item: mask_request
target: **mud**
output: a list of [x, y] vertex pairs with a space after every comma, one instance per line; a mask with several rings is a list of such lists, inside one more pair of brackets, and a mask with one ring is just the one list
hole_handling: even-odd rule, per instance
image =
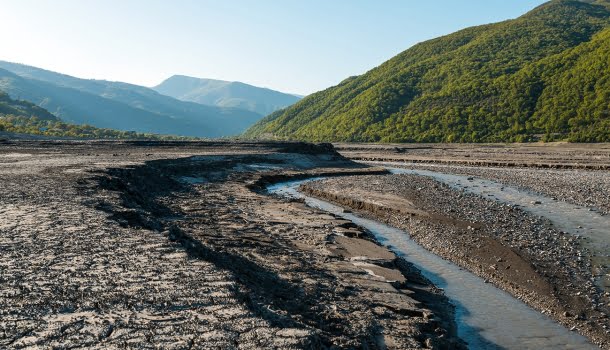
[[367, 232], [346, 221], [308, 207], [300, 202], [271, 197], [261, 191], [265, 184], [281, 179], [348, 174], [379, 174], [383, 171], [353, 163], [336, 154], [331, 146], [296, 143], [5, 141], [0, 147], [0, 348], [9, 348], [209, 348], [332, 348], [459, 349], [465, 346], [456, 336], [453, 309], [444, 295], [407, 262], [377, 244]]

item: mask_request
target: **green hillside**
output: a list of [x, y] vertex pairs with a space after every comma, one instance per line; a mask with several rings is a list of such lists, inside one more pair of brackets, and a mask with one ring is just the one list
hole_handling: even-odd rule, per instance
[[12, 115], [12, 116], [29, 118], [34, 117], [40, 120], [54, 121], [59, 120], [55, 116], [46, 110], [32, 103], [26, 101], [16, 100], [11, 99], [9, 95], [1, 91], [0, 92], [0, 115]]
[[363, 75], [349, 78], [336, 86], [309, 96], [291, 107], [268, 116], [248, 130], [246, 137], [285, 138], [319, 141], [410, 142], [486, 142], [567, 139], [573, 141], [610, 141], [609, 113], [610, 107], [610, 28], [610, 1], [587, 1], [553, 0], [516, 19], [467, 29], [416, 45]]
[[167, 79], [153, 89], [162, 94], [184, 101], [196, 102], [201, 104], [222, 107], [230, 107], [248, 110], [263, 115], [267, 115], [277, 110], [293, 104], [299, 100], [299, 97], [265, 88], [258, 87], [239, 82], [233, 82], [218, 80], [196, 78], [180, 75], [176, 75]]
[[233, 108], [223, 108], [182, 101], [160, 94], [149, 88], [125, 83], [96, 80], [81, 79], [29, 66], [0, 61], [0, 88], [14, 98], [31, 101], [46, 109], [66, 122], [76, 124], [87, 124], [102, 128], [107, 128], [148, 133], [171, 134], [200, 137], [219, 137], [236, 135], [241, 133], [261, 118], [259, 114], [245, 110]]

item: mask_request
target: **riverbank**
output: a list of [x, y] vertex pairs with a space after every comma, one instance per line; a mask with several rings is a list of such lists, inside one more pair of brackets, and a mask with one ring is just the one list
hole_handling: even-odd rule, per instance
[[418, 144], [374, 144], [340, 143], [334, 144], [337, 151], [351, 160], [411, 163], [485, 167], [556, 169], [577, 169], [610, 170], [610, 143], [596, 143], [584, 144], [560, 142], [553, 143], [525, 143], [471, 144]]
[[364, 162], [372, 166], [390, 166], [402, 168], [417, 169], [450, 174], [472, 176], [499, 182], [507, 186], [512, 186], [553, 199], [585, 207], [589, 210], [598, 212], [604, 215], [610, 214], [610, 196], [606, 195], [610, 192], [610, 176], [607, 171], [602, 171], [575, 169], [566, 169], [562, 170], [541, 168], [509, 168], [462, 166], [435, 164], [421, 164], [394, 162]]
[[398, 255], [406, 258], [420, 270], [425, 277], [444, 290], [446, 295], [456, 307], [455, 312], [459, 336], [466, 341], [471, 349], [518, 349], [522, 350], [589, 349], [599, 348], [591, 343], [585, 337], [570, 331], [543, 314], [532, 309], [525, 304], [468, 271], [436, 255], [414, 242], [406, 232], [372, 219], [368, 219], [341, 207], [317, 198], [311, 197], [299, 192], [300, 185], [311, 180], [303, 180], [275, 185], [269, 190], [281, 195], [304, 199], [306, 204], [341, 217], [367, 229], [376, 239]]
[[328, 146], [297, 143], [172, 142], [7, 142], [0, 148], [0, 190], [3, 194], [0, 219], [0, 282], [0, 348], [82, 346], [94, 348], [139, 347], [187, 348], [204, 346], [222, 348], [332, 348], [459, 349], [465, 346], [456, 336], [453, 308], [445, 296], [410, 264], [374, 242], [366, 232], [347, 221], [310, 208], [299, 201], [281, 199], [266, 195], [263, 190], [269, 182], [309, 176], [381, 173], [377, 170], [345, 160]]
[[493, 200], [456, 190], [427, 177], [412, 175], [393, 175], [389, 176], [363, 176], [346, 179], [333, 179], [305, 184], [302, 188], [308, 194], [347, 206], [365, 215], [408, 231], [414, 240], [431, 251], [475, 273], [572, 329], [576, 330], [594, 340], [605, 348], [609, 347], [608, 297], [594, 285], [591, 279], [590, 261], [575, 237], [556, 229], [545, 219], [532, 216], [517, 207], [504, 205]]

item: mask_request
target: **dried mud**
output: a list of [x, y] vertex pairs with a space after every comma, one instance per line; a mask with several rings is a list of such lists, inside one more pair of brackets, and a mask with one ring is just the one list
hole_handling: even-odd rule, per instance
[[301, 203], [268, 196], [261, 190], [266, 183], [294, 177], [381, 172], [343, 159], [330, 146], [295, 143], [173, 142], [134, 142], [6, 141], [0, 147], [0, 348], [8, 348], [216, 348], [332, 348], [459, 349], [465, 346], [456, 336], [452, 307], [442, 293], [423, 278], [414, 267], [379, 245], [361, 229], [348, 222], [310, 208]]

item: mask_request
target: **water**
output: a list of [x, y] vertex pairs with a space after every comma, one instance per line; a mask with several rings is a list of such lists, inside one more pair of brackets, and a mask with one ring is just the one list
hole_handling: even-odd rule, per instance
[[[388, 168], [393, 174], [412, 174], [430, 177], [448, 185], [453, 188], [475, 194], [507, 204], [518, 205], [524, 210], [534, 215], [544, 217], [551, 221], [556, 228], [581, 238], [580, 244], [591, 252], [593, 269], [592, 274], [597, 285], [606, 291], [610, 291], [610, 216], [602, 215], [585, 207], [572, 204], [554, 199], [493, 181], [479, 178], [417, 169]], [[382, 163], [393, 165], [398, 163]]]
[[426, 277], [439, 287], [444, 289], [447, 296], [456, 307], [456, 318], [459, 336], [469, 343], [470, 349], [598, 349], [582, 336], [563, 327], [544, 315], [530, 308], [525, 304], [473, 274], [433, 254], [411, 240], [408, 233], [373, 220], [365, 219], [351, 213], [344, 213], [342, 208], [327, 202], [306, 196], [297, 191], [298, 185], [312, 179], [275, 184], [269, 187], [268, 192], [288, 197], [304, 198], [307, 205], [335, 214], [367, 229], [383, 244], [391, 247], [393, 251], [418, 267]]

